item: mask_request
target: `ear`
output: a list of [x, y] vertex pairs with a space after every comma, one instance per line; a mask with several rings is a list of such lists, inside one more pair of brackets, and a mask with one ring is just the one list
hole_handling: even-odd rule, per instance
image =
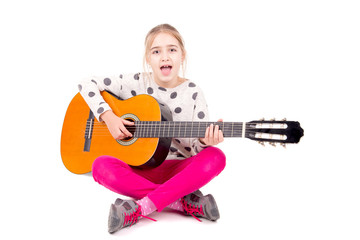
[[182, 64], [186, 58], [186, 51], [183, 51], [181, 60]]

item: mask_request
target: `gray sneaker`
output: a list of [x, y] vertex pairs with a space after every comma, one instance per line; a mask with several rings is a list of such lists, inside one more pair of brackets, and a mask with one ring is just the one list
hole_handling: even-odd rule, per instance
[[109, 233], [113, 233], [125, 227], [130, 226], [136, 223], [141, 215], [141, 209], [139, 205], [135, 202], [131, 200], [124, 200], [119, 204], [111, 204], [109, 216], [108, 221], [108, 229]]
[[185, 214], [190, 215], [197, 219], [198, 221], [202, 221], [196, 217], [200, 217], [205, 218], [212, 221], [215, 221], [220, 218], [219, 211], [216, 202], [214, 198], [211, 194], [204, 196], [203, 195], [199, 190], [187, 195], [181, 199]]
[[154, 221], [157, 221], [153, 219], [142, 215], [141, 212], [141, 206], [136, 203], [135, 201], [131, 200], [123, 200], [119, 198], [115, 200], [115, 204], [111, 204], [109, 216], [108, 221], [108, 229], [109, 233], [113, 233], [125, 227], [131, 226], [137, 223], [140, 218], [143, 217], [147, 218]]

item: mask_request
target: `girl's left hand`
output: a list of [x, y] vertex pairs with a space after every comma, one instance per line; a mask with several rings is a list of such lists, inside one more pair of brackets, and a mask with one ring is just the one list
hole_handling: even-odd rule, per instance
[[[218, 125], [215, 125], [215, 126], [212, 124], [206, 129], [205, 138], [200, 138], [200, 142], [201, 142], [206, 145], [213, 146], [218, 144], [224, 141], [223, 132], [220, 130]], [[217, 121], [219, 122], [223, 122], [222, 118]]]

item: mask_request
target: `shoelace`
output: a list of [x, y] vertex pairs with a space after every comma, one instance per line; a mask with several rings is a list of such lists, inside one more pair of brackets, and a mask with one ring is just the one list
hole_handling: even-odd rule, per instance
[[190, 204], [187, 203], [183, 197], [181, 200], [181, 202], [186, 213], [191, 215], [192, 216], [200, 222], [203, 222], [198, 218], [193, 214], [196, 214], [204, 216], [202, 205], [198, 206], [197, 206]]
[[125, 217], [123, 226], [129, 226], [130, 223], [130, 227], [138, 221], [140, 217], [143, 217], [153, 221], [158, 221], [156, 220], [151, 218], [143, 215], [141, 213], [141, 206], [139, 205], [137, 209], [131, 214], [127, 215], [126, 212], [124, 215]]

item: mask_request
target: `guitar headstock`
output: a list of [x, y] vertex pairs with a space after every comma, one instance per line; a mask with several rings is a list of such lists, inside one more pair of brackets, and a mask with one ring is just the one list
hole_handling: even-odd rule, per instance
[[279, 121], [274, 119], [268, 120], [261, 119], [257, 121], [253, 121], [246, 123], [246, 132], [245, 136], [250, 139], [257, 141], [264, 146], [264, 142], [267, 142], [274, 147], [276, 143], [280, 143], [284, 148], [287, 143], [298, 143], [303, 135], [304, 135], [304, 131], [301, 127], [299, 122], [293, 121], [288, 121], [285, 119]]

